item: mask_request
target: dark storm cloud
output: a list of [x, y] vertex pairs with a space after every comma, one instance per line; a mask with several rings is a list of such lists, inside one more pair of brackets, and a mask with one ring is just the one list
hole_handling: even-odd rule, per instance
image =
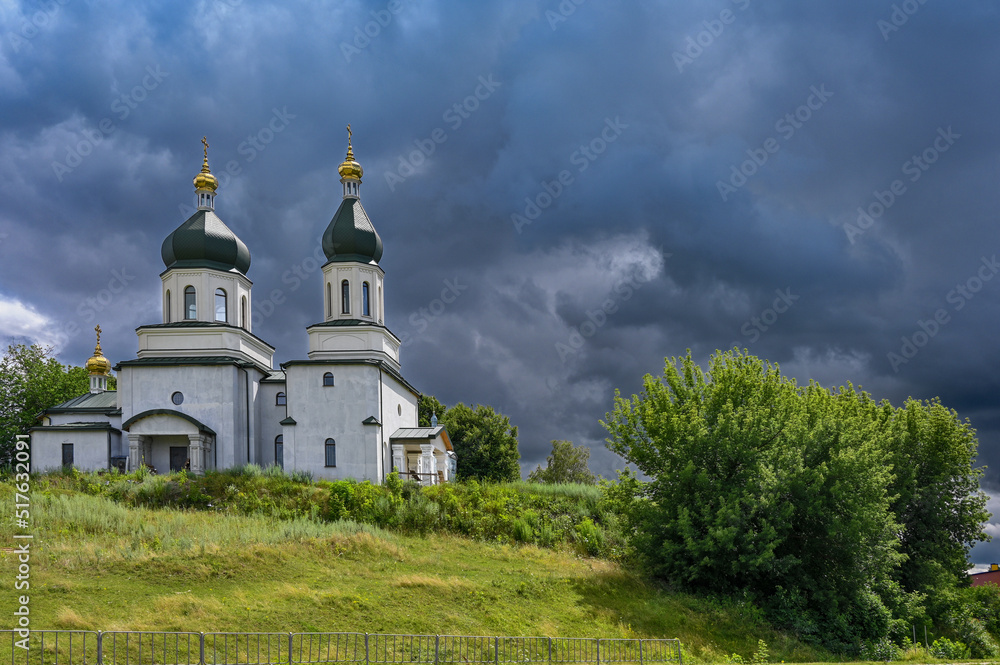
[[[132, 357], [135, 326], [159, 319], [159, 243], [189, 214], [202, 134], [209, 135], [211, 166], [222, 182], [216, 210], [252, 249], [256, 333], [278, 347], [278, 362], [305, 355], [305, 327], [321, 317], [317, 242], [341, 198], [337, 172], [349, 121], [364, 171], [363, 202], [384, 240], [388, 325], [404, 339], [403, 369], [414, 385], [446, 402], [492, 403], [519, 424], [524, 468], [543, 462], [554, 437], [591, 445], [595, 469], [609, 476], [620, 461], [603, 449], [602, 418], [616, 386], [629, 395], [669, 357], [690, 348], [699, 360], [735, 344], [775, 361], [801, 381], [862, 385], [878, 398], [939, 397], [978, 427], [988, 487], [1000, 486], [1000, 414], [995, 401], [1000, 280], [988, 273], [1000, 246], [996, 232], [998, 157], [998, 9], [989, 3], [847, 2], [825, 4], [736, 0], [686, 3], [547, 0], [472, 3], [416, 0], [266, 5], [230, 0], [160, 6], [66, 0], [45, 5], [6, 5], [0, 30], [0, 313], [8, 336], [16, 318], [45, 340], [59, 342], [62, 361], [80, 363], [91, 352], [93, 324], [102, 323], [108, 356]], [[990, 544], [976, 550], [977, 561], [1000, 558]]]

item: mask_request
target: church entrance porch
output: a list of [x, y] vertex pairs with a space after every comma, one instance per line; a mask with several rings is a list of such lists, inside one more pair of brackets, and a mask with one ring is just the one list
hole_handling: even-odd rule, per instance
[[450, 440], [444, 427], [436, 425], [432, 427], [414, 428], [400, 428], [390, 438], [392, 458], [392, 467], [399, 472], [401, 478], [414, 480], [423, 485], [435, 485], [453, 480], [454, 472], [453, 459], [454, 455]]
[[206, 470], [215, 467], [214, 432], [190, 416], [175, 411], [155, 410], [136, 415], [124, 422], [122, 428], [128, 431], [128, 469], [133, 470], [145, 465], [158, 473], [166, 473], [172, 471], [189, 470], [194, 473], [202, 473]]

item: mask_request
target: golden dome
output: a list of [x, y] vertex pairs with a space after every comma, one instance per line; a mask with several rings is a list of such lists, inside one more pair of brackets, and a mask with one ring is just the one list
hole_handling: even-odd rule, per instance
[[209, 145], [207, 142], [207, 137], [203, 137], [202, 142], [204, 146], [204, 157], [201, 171], [193, 180], [196, 190], [208, 190], [214, 193], [217, 189], [218, 185], [218, 180], [210, 171], [207, 156], [207, 150]]
[[355, 159], [351, 143], [351, 132], [350, 125], [348, 125], [349, 142], [347, 154], [344, 162], [339, 166], [338, 171], [342, 178], [351, 178], [361, 180], [363, 173], [363, 169], [359, 163]]
[[100, 344], [100, 338], [101, 330], [99, 325], [94, 328], [97, 333], [97, 342], [93, 356], [89, 358], [85, 366], [89, 374], [93, 375], [95, 374], [108, 376], [111, 369], [111, 364], [107, 358], [103, 356]]

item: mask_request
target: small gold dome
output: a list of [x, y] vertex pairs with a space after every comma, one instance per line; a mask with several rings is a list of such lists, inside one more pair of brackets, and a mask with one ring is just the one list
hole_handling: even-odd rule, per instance
[[100, 344], [100, 338], [101, 330], [99, 325], [94, 329], [97, 333], [97, 342], [93, 356], [89, 358], [85, 366], [89, 374], [105, 375], [109, 375], [111, 368], [111, 364], [107, 358], [103, 356]]
[[207, 156], [208, 143], [207, 142], [207, 137], [203, 137], [202, 141], [204, 146], [204, 156], [202, 168], [199, 174], [193, 180], [196, 190], [207, 190], [214, 193], [217, 189], [218, 185], [218, 180], [210, 171]]
[[338, 171], [342, 178], [352, 178], [360, 181], [363, 174], [363, 169], [359, 163], [355, 159], [351, 142], [352, 134], [350, 126], [348, 124], [348, 148], [346, 157], [344, 162], [339, 166]]
[[102, 355], [99, 346], [95, 351], [95, 355], [88, 359], [86, 366], [89, 374], [96, 374], [107, 375], [110, 373], [111, 365], [108, 359]]
[[342, 178], [352, 178], [360, 180], [363, 175], [363, 169], [359, 163], [355, 160], [351, 146], [349, 146], [345, 161], [339, 166], [338, 171]]

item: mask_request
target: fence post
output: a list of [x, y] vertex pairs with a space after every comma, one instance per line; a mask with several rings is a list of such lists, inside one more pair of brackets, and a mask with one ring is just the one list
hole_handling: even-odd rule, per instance
[[[293, 633], [289, 631], [287, 641], [288, 663], [290, 665], [293, 663]], [[280, 655], [279, 660], [280, 662]]]
[[365, 661], [366, 665], [370, 664], [369, 663], [369, 635], [366, 631], [365, 636], [365, 657], [366, 655]]
[[548, 636], [548, 662], [551, 663], [552, 661], [552, 638]]
[[103, 631], [97, 631], [97, 656], [96, 665], [103, 665]]
[[640, 665], [643, 665], [643, 650], [642, 639], [638, 639], [639, 655], [639, 661]]
[[199, 633], [199, 665], [206, 665], [205, 654], [205, 634], [203, 631]]
[[677, 650], [678, 660], [679, 665], [683, 665], [682, 658], [682, 652], [681, 643], [679, 639], [676, 639]]
[[495, 635], [494, 641], [495, 639], [495, 647], [494, 651], [495, 655], [495, 665], [499, 665], [499, 637]]
[[600, 638], [596, 638], [596, 649], [597, 665], [600, 665]]
[[434, 661], [435, 665], [437, 665], [439, 657], [439, 644], [440, 636], [435, 634], [435, 654]]

